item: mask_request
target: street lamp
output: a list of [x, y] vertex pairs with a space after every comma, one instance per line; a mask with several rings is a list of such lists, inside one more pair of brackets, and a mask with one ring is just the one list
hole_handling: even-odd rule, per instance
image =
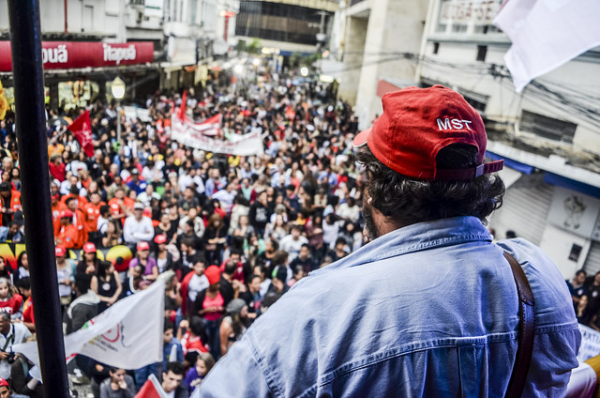
[[300, 71], [300, 72], [303, 77], [307, 77], [309, 73], [309, 71], [307, 67], [302, 67]]
[[125, 82], [120, 78], [116, 77], [113, 81], [111, 85], [111, 91], [113, 96], [117, 101], [117, 140], [120, 146], [121, 140], [121, 115], [120, 100], [124, 99], [126, 88]]

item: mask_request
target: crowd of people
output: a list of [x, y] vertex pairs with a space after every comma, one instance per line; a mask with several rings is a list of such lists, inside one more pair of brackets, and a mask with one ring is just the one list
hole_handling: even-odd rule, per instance
[[[76, 383], [91, 383], [95, 397], [133, 396], [152, 373], [159, 378], [166, 393], [186, 398], [200, 383], [213, 366], [261, 315], [307, 273], [342, 258], [363, 245], [360, 182], [352, 142], [358, 123], [350, 108], [316, 82], [294, 81], [293, 77], [264, 74], [260, 81], [236, 86], [210, 81], [201, 92], [188, 91], [184, 104], [180, 93], [158, 93], [144, 101], [151, 120], [132, 119], [116, 110], [115, 104], [98, 101], [89, 107], [95, 151], [93, 157], [87, 157], [76, 138], [61, 125], [49, 123], [49, 165], [58, 287], [67, 334], [80, 329], [87, 321], [120, 300], [146, 288], [162, 275], [167, 281], [165, 297], [164, 362], [132, 370], [116, 369], [78, 355]], [[14, 392], [31, 397], [44, 396], [39, 385], [24, 370], [32, 365], [25, 357], [8, 354], [10, 346], [35, 337], [35, 321], [32, 310], [27, 253], [23, 251], [14, 265], [0, 258], [0, 377], [10, 382]], [[222, 126], [215, 140], [224, 140], [259, 129], [264, 141], [264, 153], [246, 156], [209, 152], [183, 146], [170, 138], [171, 116], [183, 106], [187, 117], [197, 123], [221, 113]], [[19, 162], [13, 124], [15, 116], [10, 114], [0, 125], [3, 142], [0, 190], [0, 242], [27, 243], [20, 200]], [[107, 262], [99, 252], [120, 245], [128, 246], [134, 258]], [[85, 109], [48, 109], [50, 120], [78, 117]], [[116, 124], [121, 122], [123, 141], [117, 142]]]

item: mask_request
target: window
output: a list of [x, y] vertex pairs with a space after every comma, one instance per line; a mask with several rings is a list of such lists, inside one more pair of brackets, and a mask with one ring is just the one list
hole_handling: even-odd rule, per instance
[[437, 55], [439, 51], [440, 43], [438, 42], [434, 42], [433, 45], [433, 54], [436, 55]]
[[572, 143], [576, 131], [577, 125], [570, 122], [556, 119], [524, 110], [522, 112], [520, 123], [520, 130], [538, 135], [538, 136], [553, 140], [563, 142]]
[[487, 53], [487, 46], [477, 46], [477, 56], [476, 60], [478, 61], [485, 62], [486, 57]]

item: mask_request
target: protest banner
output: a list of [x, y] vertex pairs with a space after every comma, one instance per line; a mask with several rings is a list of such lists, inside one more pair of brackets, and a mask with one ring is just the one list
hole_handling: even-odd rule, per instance
[[[65, 337], [65, 350], [67, 363], [79, 354], [87, 356], [109, 366], [126, 369], [136, 369], [151, 364], [162, 361], [165, 282], [160, 278], [147, 289], [119, 301], [100, 314], [89, 321], [79, 330]], [[12, 347], [13, 352], [21, 353], [39, 367], [38, 347], [36, 342], [31, 342], [16, 345]]]
[[220, 140], [206, 136], [202, 131], [198, 131], [187, 123], [182, 121], [174, 116], [171, 123], [171, 138], [186, 146], [210, 152], [242, 156], [247, 156], [260, 154], [264, 153], [262, 137], [259, 129], [247, 134], [236, 136], [231, 140]]

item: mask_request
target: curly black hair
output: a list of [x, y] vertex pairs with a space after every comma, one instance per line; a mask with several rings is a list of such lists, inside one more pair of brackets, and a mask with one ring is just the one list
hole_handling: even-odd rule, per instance
[[[364, 168], [363, 187], [372, 199], [371, 205], [385, 216], [390, 218], [400, 225], [408, 225], [420, 222], [462, 216], [475, 216], [485, 223], [488, 216], [502, 205], [502, 200], [505, 189], [502, 180], [496, 175], [483, 175], [472, 180], [440, 181], [427, 181], [410, 178], [400, 174], [381, 163], [365, 145], [357, 154], [357, 158]], [[452, 169], [477, 167], [477, 149], [470, 145], [454, 144], [440, 150], [436, 159], [438, 169]]]

